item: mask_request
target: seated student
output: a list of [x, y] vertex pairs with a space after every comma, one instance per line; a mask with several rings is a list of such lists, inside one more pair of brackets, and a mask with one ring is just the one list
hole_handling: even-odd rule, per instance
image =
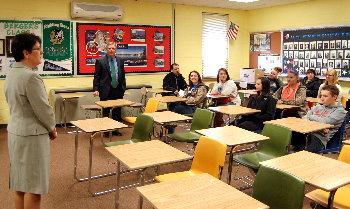
[[[217, 75], [217, 83], [215, 83], [211, 93], [214, 94], [225, 95], [230, 96], [227, 98], [217, 99], [216, 103], [218, 106], [229, 105], [241, 105], [241, 100], [238, 94], [237, 87], [234, 81], [230, 80], [230, 77], [226, 68], [220, 68]], [[222, 126], [223, 122], [223, 114], [221, 113], [217, 113], [215, 114], [214, 123], [214, 127]]]
[[306, 86], [306, 96], [308, 97], [312, 97], [316, 98], [318, 93], [319, 88], [321, 84], [320, 79], [314, 75], [316, 74], [316, 73], [314, 69], [308, 69], [307, 72], [307, 76], [306, 76], [300, 81], [301, 83], [301, 85]]
[[238, 94], [237, 87], [234, 81], [230, 80], [230, 77], [226, 68], [220, 68], [217, 75], [217, 83], [215, 83], [211, 93], [213, 94], [226, 95], [231, 96], [228, 98], [222, 99], [217, 101], [217, 104], [220, 105], [232, 104], [237, 105], [241, 105], [241, 100]]
[[163, 80], [163, 89], [165, 90], [172, 91], [168, 93], [162, 93], [163, 96], [170, 96], [174, 95], [177, 96], [179, 91], [182, 90], [184, 90], [187, 86], [185, 79], [180, 72], [180, 69], [178, 64], [177, 63], [173, 63], [171, 66], [171, 72], [166, 75]]
[[197, 107], [201, 107], [204, 100], [209, 89], [202, 81], [200, 75], [197, 71], [191, 71], [189, 75], [189, 86], [185, 89], [184, 96], [187, 99], [186, 102], [176, 103], [173, 107], [169, 107], [171, 112], [172, 111], [181, 114], [190, 114], [194, 113]]
[[[297, 105], [301, 107], [292, 109], [284, 111], [284, 115], [282, 116], [295, 117], [302, 117], [306, 114], [309, 109], [306, 100], [306, 87], [301, 85], [298, 81], [299, 79], [299, 74], [297, 70], [292, 69], [288, 71], [287, 78], [287, 85], [281, 87], [274, 93], [273, 97], [277, 100], [277, 104], [282, 104]], [[280, 115], [280, 111], [279, 110], [276, 114], [276, 115]]]
[[[199, 73], [196, 71], [191, 71], [189, 75], [189, 86], [185, 89], [184, 96], [187, 99], [186, 102], [181, 102], [173, 103], [174, 105], [169, 106], [169, 110], [180, 114], [193, 114], [195, 111], [197, 107], [201, 108], [204, 100], [205, 99], [209, 89], [205, 84], [203, 84]], [[174, 132], [174, 128], [173, 127], [169, 127], [168, 132], [170, 134]]]
[[[340, 127], [346, 115], [346, 111], [345, 110], [340, 103], [336, 102], [339, 90], [336, 86], [332, 85], [324, 85], [321, 90], [320, 97], [321, 103], [311, 108], [311, 109], [303, 119], [334, 125], [332, 128], [320, 131], [310, 134], [307, 143], [307, 151], [313, 152], [317, 152], [325, 148], [328, 142]], [[296, 138], [292, 137], [292, 145], [295, 146], [294, 150], [298, 151], [302, 149], [302, 146], [300, 137]]]
[[259, 77], [256, 81], [255, 87], [258, 94], [251, 96], [249, 101], [247, 107], [260, 110], [262, 111], [257, 113], [247, 115], [243, 115], [237, 122], [237, 126], [244, 129], [251, 131], [262, 130], [264, 126], [263, 122], [273, 120], [276, 108], [276, 100], [271, 96], [270, 91], [270, 80], [264, 77]]
[[270, 81], [270, 88], [271, 94], [274, 94], [282, 85], [283, 87], [283, 82], [278, 78], [278, 74], [282, 72], [282, 68], [278, 67], [276, 67], [272, 69], [268, 77]]
[[337, 102], [341, 102], [342, 94], [342, 89], [340, 85], [338, 83], [338, 72], [334, 69], [330, 69], [325, 73], [326, 79], [324, 83], [320, 85], [318, 92], [318, 97], [320, 97], [321, 89], [326, 85], [333, 85], [337, 87], [339, 91], [338, 97], [337, 98]]

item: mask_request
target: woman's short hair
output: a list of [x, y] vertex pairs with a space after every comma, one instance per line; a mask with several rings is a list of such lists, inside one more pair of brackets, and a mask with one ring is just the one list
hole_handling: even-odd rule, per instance
[[[334, 76], [334, 84], [338, 84], [338, 71], [337, 71], [334, 69], [329, 69], [325, 74], [326, 76], [329, 72], [333, 72]], [[327, 86], [328, 84], [328, 82], [326, 78], [325, 83]]]
[[270, 80], [266, 77], [259, 77], [258, 79], [262, 80], [261, 81], [262, 86], [262, 90], [260, 94], [261, 95], [266, 95], [270, 94]]
[[219, 83], [220, 79], [219, 81], [219, 77], [220, 71], [224, 71], [225, 72], [227, 76], [226, 81], [230, 80], [230, 77], [228, 73], [227, 69], [223, 68], [220, 68], [217, 74], [217, 83]]
[[198, 84], [202, 83], [202, 80], [200, 75], [198, 71], [191, 71], [189, 74], [189, 79], [188, 77], [189, 81], [189, 86], [191, 87], [195, 86], [194, 85], [190, 78], [191, 78], [191, 74], [194, 73], [196, 73], [198, 77]]
[[275, 70], [278, 74], [282, 72], [282, 68], [280, 67], [274, 67], [273, 70]]
[[336, 95], [337, 96], [338, 96], [340, 92], [338, 88], [334, 85], [325, 85], [321, 88], [321, 92], [323, 90], [329, 91], [332, 96]]
[[30, 33], [20, 33], [22, 34], [17, 34], [14, 38], [12, 42], [11, 47], [12, 54], [16, 62], [18, 62], [24, 59], [23, 49], [29, 52], [30, 54], [32, 51], [32, 49], [37, 42], [41, 45], [41, 41], [40, 37], [34, 34]]

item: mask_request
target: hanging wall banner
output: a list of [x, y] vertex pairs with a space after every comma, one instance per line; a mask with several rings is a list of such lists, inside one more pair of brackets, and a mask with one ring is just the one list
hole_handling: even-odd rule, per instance
[[106, 55], [106, 47], [108, 42], [114, 42], [117, 47], [117, 56], [121, 57], [124, 61], [124, 68], [126, 73], [143, 73], [166, 72], [170, 71], [171, 51], [171, 30], [170, 26], [135, 25], [106, 24], [90, 23], [77, 23], [78, 63], [78, 74], [83, 75], [93, 75], [95, 68], [95, 62], [97, 58]]
[[47, 20], [43, 21], [11, 20], [0, 20], [0, 78], [6, 78], [6, 74], [15, 61], [12, 55], [11, 46], [12, 41], [15, 35], [26, 32], [28, 33], [32, 33], [38, 36], [42, 39], [42, 50], [44, 51], [43, 60], [41, 64], [34, 68], [35, 71], [42, 76], [66, 76], [73, 75], [72, 60], [72, 38], [71, 21]]
[[43, 20], [43, 49], [44, 53], [43, 58], [45, 59], [43, 69], [44, 72], [50, 75], [72, 75], [72, 57], [71, 23], [70, 21], [54, 20]]
[[283, 46], [283, 73], [287, 73], [289, 69], [297, 69], [301, 75], [304, 75], [308, 69], [315, 69], [317, 75], [322, 77], [328, 69], [333, 69], [337, 70], [340, 78], [346, 80], [350, 79], [350, 26], [331, 26], [327, 27], [320, 27], [297, 29], [284, 30], [282, 34]]
[[[16, 35], [24, 32], [33, 33], [41, 37], [41, 21], [28, 21], [0, 20], [0, 42], [2, 50], [0, 50], [0, 78], [5, 78], [8, 71], [11, 67], [12, 65], [15, 61], [12, 55], [11, 48], [11, 44], [14, 37]], [[42, 65], [35, 70], [42, 68]]]

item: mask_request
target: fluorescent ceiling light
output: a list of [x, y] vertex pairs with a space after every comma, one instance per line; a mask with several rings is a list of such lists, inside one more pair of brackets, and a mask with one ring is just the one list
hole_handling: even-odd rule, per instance
[[260, 1], [258, 0], [230, 0], [228, 1], [242, 2], [247, 3], [251, 2]]

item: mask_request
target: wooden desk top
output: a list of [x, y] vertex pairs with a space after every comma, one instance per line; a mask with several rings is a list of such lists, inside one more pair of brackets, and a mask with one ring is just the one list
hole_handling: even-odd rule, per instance
[[306, 101], [316, 103], [320, 103], [320, 99], [318, 98], [308, 97], [307, 96]]
[[257, 142], [270, 139], [268, 137], [240, 128], [236, 126], [225, 126], [223, 127], [212, 128], [206, 129], [196, 130], [196, 132], [222, 142], [229, 146], [233, 146]]
[[103, 108], [113, 107], [117, 107], [128, 106], [133, 104], [136, 103], [128, 100], [122, 99], [118, 99], [116, 100], [99, 101], [95, 102], [95, 103]]
[[250, 209], [255, 208], [264, 209], [269, 207], [248, 195], [221, 181], [205, 173], [198, 175], [157, 183], [139, 187], [137, 189], [143, 197], [150, 201], [155, 208], [160, 209], [201, 209], [205, 208], [230, 209]]
[[87, 96], [85, 94], [81, 93], [58, 93], [58, 95], [62, 97], [63, 99], [67, 99], [76, 98]]
[[238, 90], [239, 93], [250, 94], [257, 94], [257, 91], [255, 90]]
[[294, 105], [280, 104], [276, 104], [276, 108], [281, 109], [286, 109], [297, 108], [301, 106]]
[[159, 94], [157, 93], [168, 93], [173, 91], [170, 91], [162, 89], [149, 89], [148, 92]]
[[294, 131], [305, 134], [314, 132], [333, 127], [333, 125], [312, 121], [294, 117], [287, 117], [289, 118], [285, 118], [274, 120], [264, 122], [266, 125], [266, 123], [270, 123], [280, 125], [289, 128], [293, 131]]
[[192, 159], [192, 156], [189, 155], [169, 145], [158, 140], [153, 140], [149, 141], [130, 144], [109, 147], [105, 148], [130, 170], [139, 169], [170, 163]]
[[72, 124], [79, 128], [83, 131], [88, 133], [92, 132], [96, 132], [101, 131], [111, 130], [128, 127], [128, 126], [124, 124], [109, 118], [105, 117], [103, 118], [99, 118], [89, 119], [83, 120], [71, 121]]
[[298, 152], [269, 160], [261, 162], [262, 165], [264, 165], [280, 169], [298, 177], [310, 184], [325, 190], [330, 191], [350, 183], [350, 164], [340, 161], [333, 159], [317, 154], [305, 151]]
[[164, 96], [160, 98], [156, 98], [161, 102], [165, 103], [180, 102], [184, 102], [188, 99], [182, 97], [170, 96]]
[[163, 112], [145, 113], [143, 114], [148, 115], [152, 117], [153, 117], [154, 121], [158, 123], [164, 123], [180, 121], [186, 120], [190, 120], [193, 118], [183, 115], [173, 112], [169, 111], [161, 111]]
[[210, 110], [217, 112], [219, 112], [230, 115], [236, 115], [251, 114], [259, 112], [261, 112], [262, 111], [250, 108], [234, 105], [227, 105], [227, 106], [209, 107]]
[[350, 139], [346, 140], [345, 141], [344, 139], [343, 144], [347, 144], [350, 145]]

